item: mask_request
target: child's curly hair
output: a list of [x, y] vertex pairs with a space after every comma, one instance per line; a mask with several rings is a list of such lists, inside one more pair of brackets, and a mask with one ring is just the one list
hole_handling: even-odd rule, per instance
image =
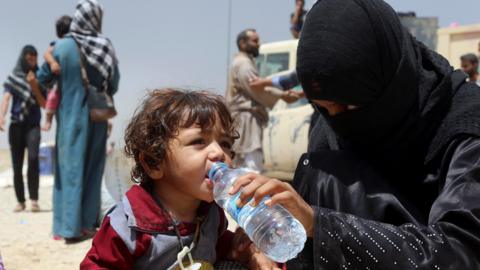
[[135, 164], [131, 171], [132, 181], [145, 183], [149, 182], [150, 178], [146, 173], [140, 162], [140, 154], [144, 154], [144, 160], [149, 167], [154, 167], [161, 163], [166, 157], [170, 140], [176, 137], [180, 128], [186, 128], [196, 124], [203, 129], [213, 128], [218, 119], [226, 135], [234, 139], [238, 139], [238, 134], [233, 123], [231, 115], [224, 102], [224, 97], [205, 91], [192, 91], [180, 89], [172, 89], [168, 88], [162, 89], [154, 90], [147, 94], [143, 101], [141, 106], [136, 110], [133, 117], [127, 127], [125, 133], [125, 154], [135, 160]]

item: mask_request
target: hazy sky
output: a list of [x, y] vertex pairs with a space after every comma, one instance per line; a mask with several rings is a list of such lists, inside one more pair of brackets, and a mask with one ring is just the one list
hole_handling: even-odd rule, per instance
[[[146, 90], [163, 86], [177, 86], [201, 88], [207, 88], [223, 94], [226, 85], [227, 43], [230, 39], [230, 55], [236, 52], [234, 39], [237, 33], [245, 28], [255, 27], [259, 33], [262, 43], [290, 39], [289, 18], [294, 6], [294, 0], [232, 0], [232, 15], [231, 36], [228, 37], [228, 0], [142, 0], [138, 1], [116, 0], [100, 0], [104, 8], [104, 34], [112, 40], [120, 62], [121, 79], [119, 92], [115, 97], [119, 115], [115, 118], [113, 140], [121, 142], [124, 127]], [[55, 39], [54, 21], [62, 14], [73, 14], [76, 1], [64, 0], [2, 0], [0, 6], [0, 81], [3, 81], [13, 68], [21, 48], [24, 44], [34, 44], [42, 55], [49, 43]], [[442, 27], [454, 22], [465, 24], [480, 23], [479, 11], [480, 4], [479, 0], [459, 0], [455, 1], [437, 0], [388, 0], [397, 11], [416, 11], [418, 16], [438, 16]], [[8, 147], [7, 136], [4, 132], [0, 134], [0, 148]], [[43, 141], [52, 140], [53, 132], [43, 133]], [[307, 0], [307, 7], [312, 5], [313, 0]]]

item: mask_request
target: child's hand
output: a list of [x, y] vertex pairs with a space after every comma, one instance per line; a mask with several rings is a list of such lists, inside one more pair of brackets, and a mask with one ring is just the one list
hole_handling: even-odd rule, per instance
[[52, 122], [46, 121], [44, 125], [41, 129], [43, 131], [48, 132], [51, 128]]
[[61, 70], [61, 69], [60, 65], [56, 62], [52, 62], [54, 63], [51, 63], [50, 68], [53, 74], [55, 75], [59, 75]]
[[276, 204], [280, 204], [284, 207], [296, 218], [301, 222], [309, 236], [313, 236], [314, 212], [311, 206], [306, 203], [290, 184], [253, 173], [249, 173], [237, 179], [229, 192], [230, 196], [236, 193], [242, 188], [237, 205], [242, 206], [246, 204], [251, 199], [253, 199], [253, 205], [257, 204], [266, 196], [271, 196], [265, 203], [268, 207]]
[[230, 253], [226, 256], [231, 260], [239, 262], [245, 265], [250, 261], [250, 256], [248, 248], [252, 243], [252, 242], [249, 238], [241, 227], [237, 228], [232, 239], [231, 244], [231, 248], [232, 246]]
[[26, 77], [26, 79], [29, 84], [33, 83], [36, 79], [35, 74], [33, 71], [29, 71]]
[[269, 269], [267, 270], [275, 269], [279, 269], [276, 263], [272, 261], [267, 257], [259, 250], [256, 247], [241, 228], [238, 228], [235, 232], [232, 241], [232, 249], [228, 258], [241, 263], [250, 269]]
[[273, 261], [270, 259], [259, 250], [256, 247], [253, 243], [249, 246], [250, 254], [250, 259], [248, 265], [248, 269], [261, 270], [281, 270], [281, 268], [279, 268], [278, 264]]

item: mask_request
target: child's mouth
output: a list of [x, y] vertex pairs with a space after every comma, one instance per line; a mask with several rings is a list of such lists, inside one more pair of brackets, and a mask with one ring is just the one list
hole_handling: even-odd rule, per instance
[[209, 189], [213, 189], [214, 184], [212, 180], [208, 177], [208, 173], [206, 176], [205, 174], [205, 179], [207, 186]]

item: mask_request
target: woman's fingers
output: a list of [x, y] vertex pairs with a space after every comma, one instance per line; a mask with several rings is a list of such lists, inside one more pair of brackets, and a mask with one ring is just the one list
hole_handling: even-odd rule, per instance
[[240, 177], [233, 183], [232, 187], [229, 191], [229, 195], [232, 195], [237, 193], [242, 187], [247, 185], [248, 184], [254, 180], [257, 175], [253, 173], [249, 173]]
[[238, 178], [237, 178], [228, 192], [229, 195], [232, 195], [236, 193], [244, 186], [248, 185], [254, 179], [253, 174], [249, 173], [250, 174], [243, 175]]
[[258, 204], [265, 196], [271, 196], [275, 194], [280, 193], [286, 190], [289, 190], [290, 185], [286, 183], [280, 181], [276, 179], [269, 179], [269, 181], [265, 182], [260, 186], [256, 188], [253, 195], [254, 205]]
[[236, 193], [241, 189], [241, 191], [237, 205], [240, 207], [244, 205], [254, 198], [254, 205], [258, 202], [265, 196], [283, 190], [276, 187], [282, 186], [280, 180], [273, 179], [260, 175], [251, 173], [238, 178], [235, 182], [232, 188], [229, 192], [230, 196]]
[[237, 179], [229, 193], [232, 195], [236, 193], [241, 189], [241, 193], [237, 202], [237, 206], [242, 207], [251, 200], [253, 199], [252, 206], [256, 206], [266, 195], [271, 197], [264, 202], [268, 206], [279, 204], [286, 208], [292, 215], [300, 221], [305, 228], [309, 236], [311, 236], [313, 232], [313, 226], [314, 212], [310, 205], [308, 205], [294, 189], [290, 184], [281, 181], [256, 174], [247, 174]]
[[285, 191], [277, 193], [269, 198], [270, 199], [264, 202], [268, 206], [272, 206], [278, 204], [282, 205], [283, 206], [288, 210], [292, 213], [292, 211], [295, 206], [295, 196], [289, 191]]
[[274, 195], [267, 201], [264, 203], [268, 206], [279, 204], [286, 208], [304, 227], [309, 237], [313, 235], [314, 216], [314, 212], [312, 207], [301, 198], [299, 194], [292, 189]]
[[247, 185], [243, 187], [241, 191], [237, 202], [237, 206], [241, 207], [250, 201], [258, 188], [263, 185], [263, 182], [259, 181], [252, 181]]

